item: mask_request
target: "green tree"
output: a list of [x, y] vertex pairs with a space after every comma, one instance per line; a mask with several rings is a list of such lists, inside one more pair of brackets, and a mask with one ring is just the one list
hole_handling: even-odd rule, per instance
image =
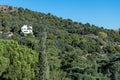
[[39, 42], [39, 55], [38, 62], [39, 60], [38, 65], [38, 70], [39, 68], [38, 75], [38, 80], [49, 80], [49, 68], [47, 58], [46, 47], [46, 43], [45, 45], [47, 36], [46, 30], [47, 29], [43, 28], [43, 33], [41, 34], [41, 38]]
[[36, 80], [35, 75], [35, 71], [34, 73], [36, 65], [38, 59], [37, 59], [38, 57], [36, 56], [38, 56], [36, 52], [24, 46], [22, 46], [18, 45], [18, 43], [14, 41], [0, 40], [0, 68], [1, 66], [0, 71], [0, 79], [9, 80]]
[[103, 32], [99, 32], [98, 35], [102, 38], [106, 38], [107, 37], [107, 33]]

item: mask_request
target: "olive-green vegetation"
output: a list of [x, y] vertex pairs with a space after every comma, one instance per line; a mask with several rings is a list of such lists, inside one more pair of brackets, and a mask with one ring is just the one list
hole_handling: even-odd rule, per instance
[[[99, 80], [120, 80], [120, 34], [117, 32], [113, 30], [105, 29], [104, 28], [89, 24], [90, 23], [83, 24], [80, 22], [75, 22], [70, 19], [63, 19], [60, 17], [55, 16], [50, 13], [46, 14], [38, 12], [35, 12], [28, 9], [18, 8], [18, 12], [12, 12], [8, 10], [6, 11], [8, 12], [0, 12], [0, 38], [3, 39], [1, 44], [3, 45], [0, 51], [0, 67], [4, 67], [0, 69], [0, 78], [4, 78], [4, 80], [10, 79], [11, 80], [34, 80], [38, 79], [45, 80]], [[24, 35], [20, 30], [21, 28], [24, 24], [33, 26], [33, 34]], [[9, 32], [13, 32], [13, 36], [10, 37], [8, 36]], [[48, 29], [46, 31], [44, 35], [44, 32], [44, 28]], [[13, 41], [5, 41], [5, 43], [3, 40], [11, 40]], [[47, 35], [47, 39], [45, 39], [46, 34]], [[7, 42], [11, 42], [8, 45]], [[40, 55], [38, 57], [38, 54], [42, 54]], [[9, 63], [12, 61], [14, 63]], [[32, 49], [27, 49], [30, 48]], [[33, 53], [30, 52], [32, 51]]]
[[38, 58], [39, 56], [39, 62], [38, 60], [39, 64], [38, 62], [38, 68], [39, 72], [38, 70], [38, 76], [37, 80], [49, 80], [49, 69], [47, 56], [46, 49], [46, 43], [45, 45], [47, 37], [47, 32], [46, 34], [45, 28], [43, 28], [43, 32], [42, 32], [40, 41], [39, 41], [38, 45], [40, 45], [40, 47], [38, 47], [39, 51], [39, 53], [38, 51], [39, 55]]
[[36, 64], [38, 61], [37, 57], [38, 55], [36, 52], [31, 49], [28, 48], [24, 46], [19, 45], [16, 41], [10, 40], [0, 40], [0, 80], [35, 80], [35, 72]]

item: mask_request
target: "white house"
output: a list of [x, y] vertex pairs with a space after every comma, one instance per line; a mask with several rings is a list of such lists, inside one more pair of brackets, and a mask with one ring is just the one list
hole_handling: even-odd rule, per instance
[[24, 34], [28, 34], [32, 33], [33, 35], [32, 26], [23, 25], [21, 28], [21, 30]]

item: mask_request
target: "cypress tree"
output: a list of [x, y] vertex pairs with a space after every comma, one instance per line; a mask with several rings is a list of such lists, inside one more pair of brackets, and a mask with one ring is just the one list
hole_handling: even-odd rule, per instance
[[120, 33], [120, 27], [119, 29], [119, 35]]
[[42, 32], [40, 41], [39, 42], [39, 54], [38, 58], [39, 56], [38, 60], [39, 58], [38, 62], [39, 60], [38, 65], [38, 70], [39, 68], [38, 75], [38, 80], [49, 80], [49, 70], [47, 58], [47, 53], [45, 52], [46, 48], [45, 42], [46, 44], [47, 33], [45, 28], [43, 28], [43, 32]]

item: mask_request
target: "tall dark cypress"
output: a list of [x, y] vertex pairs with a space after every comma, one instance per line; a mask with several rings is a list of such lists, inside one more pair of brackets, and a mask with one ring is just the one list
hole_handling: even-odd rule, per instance
[[49, 80], [49, 70], [47, 58], [47, 54], [45, 50], [46, 50], [46, 46], [45, 42], [46, 44], [47, 32], [45, 28], [44, 27], [42, 34], [41, 33], [41, 38], [39, 42], [39, 56], [38, 60], [39, 58], [38, 62], [39, 60], [38, 65], [39, 70], [38, 75], [38, 80]]
[[119, 35], [120, 33], [120, 27], [119, 29]]

